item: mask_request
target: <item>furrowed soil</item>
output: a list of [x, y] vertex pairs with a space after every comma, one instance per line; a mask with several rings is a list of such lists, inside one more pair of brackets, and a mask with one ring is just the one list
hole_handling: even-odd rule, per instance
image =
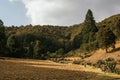
[[[88, 67], [88, 65], [85, 69], [84, 67], [80, 65], [66, 64], [62, 64], [49, 61], [33, 60], [16, 59], [8, 59], [2, 60], [1, 58], [0, 63], [0, 80], [120, 80], [120, 76], [118, 75], [106, 73], [106, 74], [100, 71], [99, 69], [95, 69], [91, 67]], [[112, 76], [113, 75], [115, 76]]]

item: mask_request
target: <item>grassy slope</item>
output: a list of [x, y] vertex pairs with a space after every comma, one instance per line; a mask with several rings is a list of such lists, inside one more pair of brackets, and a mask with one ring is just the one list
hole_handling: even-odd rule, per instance
[[[119, 59], [120, 61], [120, 41], [116, 43], [116, 51], [111, 53], [106, 53], [105, 50], [100, 49], [95, 52], [94, 53], [93, 55], [87, 58], [85, 58], [85, 60], [90, 62], [95, 63], [99, 60], [101, 59], [105, 60], [107, 58], [111, 57], [118, 61]], [[118, 64], [118, 66], [119, 66], [119, 65]]]

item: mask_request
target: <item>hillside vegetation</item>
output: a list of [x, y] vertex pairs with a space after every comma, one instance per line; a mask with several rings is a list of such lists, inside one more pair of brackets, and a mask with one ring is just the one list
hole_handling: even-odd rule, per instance
[[[7, 26], [5, 27], [1, 19], [0, 22], [0, 56], [15, 57], [24, 58], [28, 58], [47, 59], [57, 57], [64, 57], [71, 54], [74, 55], [74, 52], [76, 52], [76, 50], [79, 50], [80, 55], [92, 52], [97, 50], [101, 48], [101, 49], [105, 49], [107, 53], [108, 53], [115, 49], [116, 47], [115, 48], [116, 41], [118, 41], [120, 37], [120, 14], [116, 15], [114, 15], [98, 23], [95, 22], [92, 11], [89, 9], [86, 15], [85, 19], [82, 23], [70, 26], [58, 26], [46, 25], [40, 26], [42, 25], [38, 25], [32, 26], [34, 25], [30, 25], [22, 26], [24, 25], [18, 26]], [[111, 51], [107, 50], [111, 47], [112, 48]]]

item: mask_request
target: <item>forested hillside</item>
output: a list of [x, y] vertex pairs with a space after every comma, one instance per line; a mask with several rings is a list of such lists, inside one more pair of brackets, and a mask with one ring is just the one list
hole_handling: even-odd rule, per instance
[[92, 11], [89, 9], [86, 15], [85, 19], [82, 23], [70, 26], [58, 26], [46, 25], [40, 26], [42, 25], [38, 25], [32, 26], [34, 25], [30, 25], [22, 26], [24, 25], [18, 26], [4, 26], [4, 25], [1, 19], [0, 24], [0, 56], [17, 57], [30, 58], [34, 58], [45, 59], [53, 57], [64, 57], [64, 55], [71, 51], [73, 51], [77, 49], [80, 49], [81, 52], [89, 52], [94, 51], [100, 48], [105, 49], [106, 49], [106, 52], [110, 52], [107, 49], [110, 47], [115, 48], [115, 44], [116, 40], [119, 40], [120, 36], [120, 14], [112, 16], [98, 23], [95, 22]]

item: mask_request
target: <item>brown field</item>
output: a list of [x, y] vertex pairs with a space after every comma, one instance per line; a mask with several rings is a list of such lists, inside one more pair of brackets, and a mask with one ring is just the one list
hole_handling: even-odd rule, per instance
[[84, 66], [69, 64], [62, 64], [56, 63], [49, 61], [32, 60], [16, 59], [6, 59], [4, 60], [0, 60], [0, 80], [120, 80], [120, 76], [118, 75], [107, 73], [105, 74], [98, 69], [87, 66], [87, 68], [82, 67]]

